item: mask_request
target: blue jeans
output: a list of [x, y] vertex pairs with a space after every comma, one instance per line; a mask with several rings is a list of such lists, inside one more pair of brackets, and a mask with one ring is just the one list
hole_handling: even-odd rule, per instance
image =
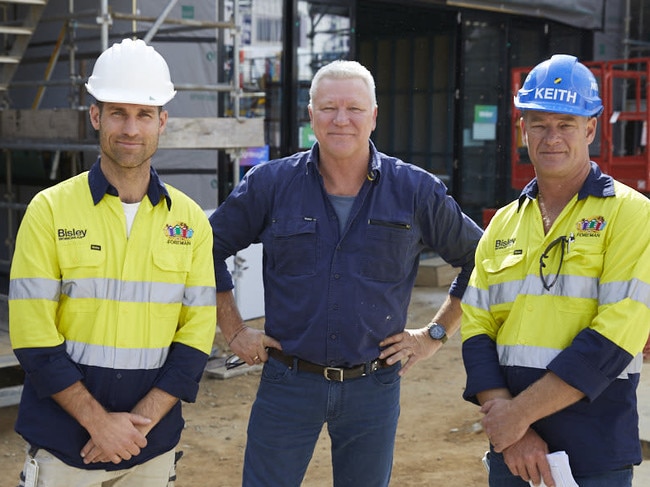
[[[632, 487], [633, 470], [632, 467], [611, 471], [591, 476], [574, 476], [576, 483], [581, 487]], [[521, 479], [521, 477], [513, 475], [505, 463], [502, 455], [491, 450], [489, 456], [490, 473], [489, 474], [489, 487], [530, 487], [529, 483]]]
[[265, 364], [255, 402], [252, 407], [249, 423], [243, 475], [243, 487], [281, 486], [286, 487], [301, 485], [323, 426], [326, 422], [331, 442], [334, 487], [387, 487], [390, 479], [396, 430], [400, 409], [399, 401], [400, 391], [399, 365], [377, 371], [367, 376], [340, 382], [328, 381], [323, 375], [291, 369], [271, 357]]

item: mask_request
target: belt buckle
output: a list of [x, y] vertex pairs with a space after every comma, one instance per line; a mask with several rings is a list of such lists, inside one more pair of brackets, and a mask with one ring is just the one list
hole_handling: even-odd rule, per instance
[[[344, 379], [344, 369], [342, 368], [330, 367], [324, 367], [323, 372], [324, 372], [324, 376], [327, 380], [331, 381], [335, 381], [342, 382]], [[337, 374], [332, 377], [331, 378], [329, 374], [331, 372]]]
[[380, 369], [381, 367], [381, 360], [379, 359], [377, 359], [369, 363], [368, 372], [366, 373], [373, 373]]

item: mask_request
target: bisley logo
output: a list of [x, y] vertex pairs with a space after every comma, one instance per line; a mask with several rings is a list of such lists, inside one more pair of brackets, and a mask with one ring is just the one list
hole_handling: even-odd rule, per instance
[[516, 239], [514, 238], [510, 238], [512, 239], [501, 240], [503, 239], [496, 239], [495, 242], [495, 250], [500, 250], [508, 248], [512, 246], [514, 246]]
[[59, 240], [64, 240], [81, 239], [85, 237], [87, 233], [87, 229], [76, 229], [74, 228], [70, 229], [62, 228], [58, 228], [57, 231], [57, 235]]

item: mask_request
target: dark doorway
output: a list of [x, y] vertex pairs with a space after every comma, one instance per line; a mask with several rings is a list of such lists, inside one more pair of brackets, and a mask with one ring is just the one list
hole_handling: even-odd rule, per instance
[[456, 55], [456, 21], [453, 12], [430, 8], [420, 8], [406, 5], [386, 4], [374, 1], [360, 1], [357, 7], [357, 59], [371, 70], [376, 79], [379, 113], [377, 127], [372, 137], [379, 150], [424, 168], [440, 177], [450, 186], [453, 175], [453, 142], [455, 73], [457, 68]]

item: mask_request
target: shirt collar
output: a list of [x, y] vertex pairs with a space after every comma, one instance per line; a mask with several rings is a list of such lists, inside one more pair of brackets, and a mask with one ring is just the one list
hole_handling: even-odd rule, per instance
[[[370, 153], [370, 159], [368, 165], [368, 178], [370, 181], [374, 181], [379, 177], [381, 170], [381, 158], [373, 142], [369, 139]], [[319, 143], [315, 142], [311, 148], [308, 155], [307, 162], [308, 167], [313, 164], [317, 169], [319, 162]]]
[[[91, 168], [88, 177], [89, 185], [94, 204], [97, 205], [106, 193], [113, 196], [118, 196], [118, 192], [116, 188], [108, 182], [100, 167], [100, 158], [98, 158]], [[150, 179], [147, 194], [152, 206], [156, 206], [164, 196], [166, 201], [168, 210], [171, 209], [171, 198], [164, 184], [160, 179], [159, 176], [153, 167], [150, 167]]]
[[[603, 173], [600, 168], [595, 162], [591, 161], [591, 168], [581, 188], [578, 193], [578, 201], [590, 196], [598, 197], [602, 198], [615, 196], [614, 179], [610, 176]], [[518, 199], [519, 203], [518, 212], [526, 199], [534, 199], [537, 197], [539, 190], [537, 183], [537, 178], [533, 178], [523, 189]]]

